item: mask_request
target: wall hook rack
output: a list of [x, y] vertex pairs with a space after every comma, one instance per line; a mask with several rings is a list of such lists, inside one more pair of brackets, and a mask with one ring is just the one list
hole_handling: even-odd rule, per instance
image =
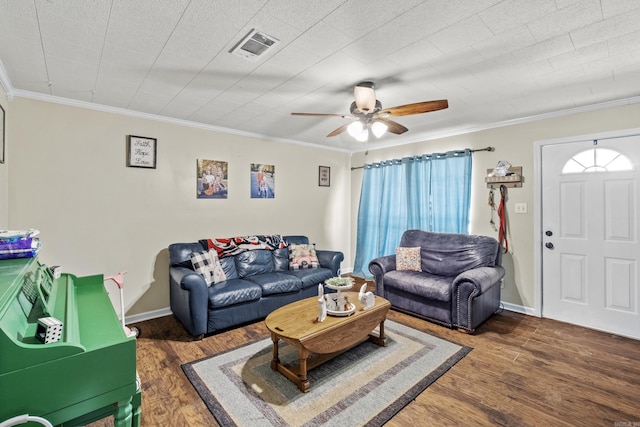
[[487, 169], [487, 176], [485, 177], [485, 181], [487, 185], [487, 188], [499, 188], [501, 184], [508, 188], [517, 188], [522, 187], [523, 180], [522, 171], [522, 167], [509, 167], [507, 176], [488, 176], [494, 169]]

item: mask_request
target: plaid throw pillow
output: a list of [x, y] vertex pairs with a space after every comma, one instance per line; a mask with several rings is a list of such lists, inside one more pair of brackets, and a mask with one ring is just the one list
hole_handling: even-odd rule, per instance
[[191, 258], [191, 262], [195, 271], [199, 273], [205, 280], [207, 286], [227, 279], [216, 253], [212, 250], [211, 250], [194, 253]]

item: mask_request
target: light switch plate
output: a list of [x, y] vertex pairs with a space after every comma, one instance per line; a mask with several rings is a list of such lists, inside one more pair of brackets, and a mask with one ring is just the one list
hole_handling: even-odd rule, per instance
[[527, 212], [527, 203], [515, 203], [514, 207], [515, 209], [515, 213], [526, 214]]

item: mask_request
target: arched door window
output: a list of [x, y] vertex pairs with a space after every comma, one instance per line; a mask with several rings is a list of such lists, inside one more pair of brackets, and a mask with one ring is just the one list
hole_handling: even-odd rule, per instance
[[583, 151], [575, 155], [565, 163], [562, 173], [566, 174], [575, 173], [605, 172], [633, 170], [632, 164], [628, 157], [612, 149], [602, 148], [598, 147]]

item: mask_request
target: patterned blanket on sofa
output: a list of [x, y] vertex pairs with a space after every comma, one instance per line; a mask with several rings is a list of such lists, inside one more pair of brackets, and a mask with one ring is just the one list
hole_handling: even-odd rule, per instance
[[209, 249], [215, 249], [219, 258], [232, 256], [248, 250], [262, 249], [273, 250], [287, 247], [287, 244], [282, 235], [255, 235], [253, 236], [243, 236], [227, 238], [203, 239], [199, 241]]

